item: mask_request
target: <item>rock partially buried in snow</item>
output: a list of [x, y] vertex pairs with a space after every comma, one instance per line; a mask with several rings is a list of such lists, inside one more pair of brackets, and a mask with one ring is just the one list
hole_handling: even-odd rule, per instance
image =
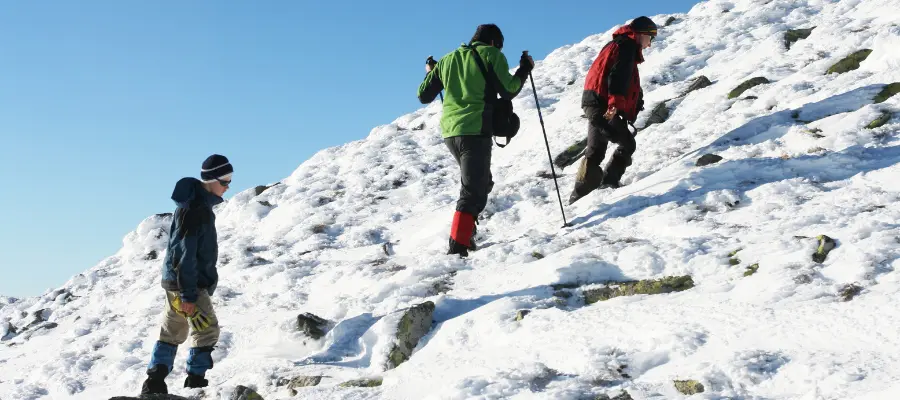
[[433, 302], [428, 301], [413, 307], [407, 310], [402, 317], [398, 325], [396, 341], [389, 354], [388, 365], [388, 369], [393, 369], [409, 359], [413, 351], [418, 344], [419, 340], [429, 332], [431, 328], [433, 314], [435, 307]]
[[746, 269], [743, 275], [745, 277], [747, 277], [751, 276], [757, 272], [759, 268], [759, 264], [754, 264], [752, 265], [746, 268]]
[[873, 51], [869, 49], [864, 49], [853, 53], [843, 59], [832, 66], [827, 70], [826, 75], [836, 73], [844, 73], [858, 69], [862, 61], [864, 61]]
[[627, 391], [623, 391], [622, 393], [614, 397], [610, 397], [609, 395], [605, 394], [598, 395], [598, 396], [593, 399], [596, 400], [633, 400], [633, 399]]
[[892, 117], [892, 113], [888, 111], [882, 111], [881, 115], [876, 119], [869, 123], [866, 127], [868, 129], [875, 129], [884, 125], [888, 123]]
[[650, 116], [645, 124], [644, 128], [648, 127], [654, 124], [664, 123], [669, 117], [670, 113], [665, 102], [660, 102], [662, 103], [657, 104], [652, 111]]
[[571, 165], [575, 163], [582, 151], [586, 148], [588, 140], [584, 139], [572, 145], [565, 150], [554, 158], [554, 164], [560, 168], [564, 168]]
[[339, 387], [347, 388], [356, 387], [376, 387], [381, 386], [383, 382], [382, 378], [372, 378], [370, 379], [361, 379], [348, 381], [340, 384]]
[[728, 94], [728, 99], [732, 99], [740, 96], [744, 92], [749, 89], [759, 85], [771, 83], [768, 79], [764, 77], [754, 77], [742, 83], [734, 89]]
[[836, 246], [836, 242], [831, 238], [825, 235], [820, 235], [816, 238], [819, 242], [816, 252], [812, 254], [812, 260], [817, 263], [821, 263], [825, 261], [828, 255]]
[[717, 163], [723, 159], [722, 157], [715, 154], [705, 154], [698, 159], [695, 166], [705, 166]]
[[528, 310], [519, 310], [516, 315], [515, 321], [521, 321], [532, 311]]
[[325, 333], [327, 327], [328, 321], [313, 314], [309, 313], [305, 313], [297, 316], [297, 329], [313, 339], [317, 340], [326, 334]]
[[230, 400], [264, 400], [262, 396], [257, 393], [252, 389], [249, 388], [242, 385], [238, 385], [235, 389], [230, 398]]
[[109, 400], [191, 400], [185, 397], [169, 394], [145, 394], [138, 397], [129, 397], [125, 396], [115, 397], [110, 398]]
[[670, 16], [666, 21], [663, 26], [669, 26], [676, 21], [677, 21], [677, 18], [673, 16]]
[[699, 382], [694, 380], [675, 380], [674, 383], [676, 389], [681, 393], [685, 395], [691, 395], [701, 393], [703, 393], [705, 390], [704, 386]]
[[712, 82], [705, 76], [700, 76], [694, 80], [688, 88], [681, 96], [685, 96], [690, 93], [694, 91], [699, 90], [711, 86]]
[[896, 94], [900, 93], [900, 82], [896, 82], [885, 86], [885, 88], [874, 97], [873, 102], [876, 104], [881, 103], [885, 101]]
[[611, 299], [617, 297], [644, 294], [661, 294], [684, 291], [693, 287], [694, 283], [691, 276], [675, 276], [652, 280], [646, 280], [615, 283], [602, 288], [586, 290], [582, 293], [586, 304], [591, 304]]
[[320, 383], [323, 377], [321, 376], [300, 376], [292, 379], [288, 381], [287, 380], [282, 382], [277, 386], [286, 386], [291, 396], [295, 396], [299, 393], [296, 389], [307, 387], [311, 387], [316, 386]]
[[840, 298], [845, 302], [852, 300], [853, 298], [857, 296], [862, 292], [863, 288], [855, 283], [853, 284], [849, 284], [845, 285], [840, 289], [839, 294]]
[[812, 32], [815, 27], [804, 29], [792, 29], [785, 32], [784, 36], [785, 48], [790, 49], [792, 45], [799, 40], [808, 38]]

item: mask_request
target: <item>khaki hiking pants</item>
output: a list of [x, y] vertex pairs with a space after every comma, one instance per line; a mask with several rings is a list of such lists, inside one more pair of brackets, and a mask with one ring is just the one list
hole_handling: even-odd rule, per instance
[[198, 292], [198, 298], [195, 304], [197, 309], [205, 313], [210, 318], [211, 322], [209, 327], [199, 332], [191, 329], [188, 320], [180, 313], [175, 311], [173, 304], [178, 302], [179, 292], [175, 291], [166, 291], [166, 303], [165, 310], [162, 317], [162, 325], [160, 330], [159, 341], [178, 346], [184, 343], [187, 339], [190, 331], [191, 341], [190, 347], [208, 347], [213, 346], [217, 343], [220, 331], [218, 321], [214, 312], [210, 296], [206, 290], [200, 289]]

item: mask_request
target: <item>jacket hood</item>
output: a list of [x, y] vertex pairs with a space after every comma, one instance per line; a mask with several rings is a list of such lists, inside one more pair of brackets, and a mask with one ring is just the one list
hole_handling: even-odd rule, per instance
[[632, 40], [638, 44], [638, 48], [636, 60], [638, 64], [643, 63], [644, 59], [637, 36], [639, 34], [629, 25], [625, 25], [617, 29], [613, 34], [613, 38], [614, 40], [620, 37], [620, 36], [624, 36]]
[[221, 197], [214, 195], [203, 188], [202, 182], [195, 178], [183, 178], [177, 182], [173, 191], [171, 198], [180, 208], [190, 209], [192, 204], [195, 204], [198, 199], [201, 204], [207, 205], [211, 207], [221, 203], [224, 201]]

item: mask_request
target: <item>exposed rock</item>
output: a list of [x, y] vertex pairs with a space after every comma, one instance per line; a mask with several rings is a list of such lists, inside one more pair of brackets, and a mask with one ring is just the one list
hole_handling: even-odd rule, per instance
[[353, 380], [342, 383], [338, 386], [341, 387], [347, 388], [354, 387], [376, 387], [381, 386], [383, 381], [382, 378], [374, 378], [370, 379], [365, 379]]
[[575, 163], [579, 156], [586, 147], [587, 145], [587, 138], [572, 145], [554, 158], [554, 164], [560, 168], [564, 168]]
[[279, 182], [268, 186], [264, 185], [256, 186], [254, 189], [255, 195], [258, 196], [267, 190], [271, 188], [281, 184], [281, 182]]
[[699, 393], [703, 393], [705, 390], [704, 386], [700, 382], [693, 380], [675, 380], [674, 383], [676, 389], [681, 393], [685, 395], [691, 395]]
[[596, 400], [633, 400], [633, 399], [627, 391], [623, 391], [622, 393], [614, 397], [609, 397], [609, 395], [603, 394], [599, 395], [593, 399]]
[[270, 208], [274, 206], [268, 201], [258, 201], [259, 204], [263, 206]]
[[556, 290], [553, 295], [556, 297], [566, 299], [572, 297], [572, 293], [570, 291], [564, 290]]
[[676, 21], [677, 21], [677, 18], [673, 16], [670, 16], [665, 22], [663, 26], [669, 26]]
[[519, 310], [516, 315], [516, 321], [521, 321], [532, 311], [525, 309], [527, 310]]
[[747, 267], [743, 275], [743, 276], [748, 277], [754, 274], [758, 271], [759, 265], [758, 263]]
[[842, 300], [846, 302], [851, 300], [862, 292], [863, 288], [858, 285], [854, 283], [855, 284], [848, 284], [843, 286], [839, 291], [839, 295]]
[[151, 250], [150, 252], [145, 255], [144, 260], [150, 261], [152, 260], [156, 260], [158, 257], [158, 252], [155, 250]]
[[435, 307], [433, 302], [428, 301], [410, 308], [403, 315], [398, 325], [396, 341], [389, 354], [388, 365], [388, 369], [393, 369], [408, 360], [419, 341], [423, 337], [430, 331], [432, 323], [432, 318]]
[[821, 263], [825, 261], [830, 251], [836, 247], [836, 242], [831, 238], [825, 235], [819, 235], [816, 239], [820, 242], [815, 253], [813, 253], [812, 258], [814, 262]]
[[715, 154], [705, 154], [699, 158], [696, 163], [696, 166], [705, 166], [717, 163], [723, 159], [722, 157]]
[[790, 49], [792, 45], [799, 40], [808, 38], [812, 32], [815, 27], [804, 29], [792, 29], [785, 32], [784, 36], [785, 48]]
[[665, 102], [661, 102], [655, 106], [645, 124], [644, 128], [648, 127], [654, 124], [663, 123], [669, 118], [670, 114]]
[[700, 76], [693, 80], [693, 81], [686, 91], [681, 95], [684, 96], [694, 91], [699, 90], [711, 86], [712, 82], [705, 76]]
[[289, 380], [283, 380], [279, 382], [276, 386], [286, 386], [291, 396], [295, 396], [299, 393], [297, 389], [305, 387], [310, 387], [317, 386], [322, 380], [323, 376], [299, 376]]
[[575, 84], [576, 80], [574, 79], [571, 80], [567, 82], [567, 86], [571, 86], [571, 85]]
[[326, 232], [326, 225], [320, 224], [319, 224], [312, 227], [312, 232], [316, 234], [322, 234]]
[[263, 397], [261, 396], [252, 389], [249, 388], [242, 385], [238, 385], [235, 389], [230, 398], [230, 400], [263, 400]]
[[764, 77], [754, 77], [744, 82], [739, 85], [728, 94], [728, 99], [732, 99], [737, 97], [747, 90], [756, 86], [771, 83], [768, 79]]
[[173, 217], [173, 213], [157, 213], [159, 214], [155, 214], [156, 217], [161, 218], [169, 218]]
[[869, 49], [863, 49], [849, 55], [828, 69], [826, 75], [834, 73], [845, 73], [859, 68], [862, 61], [864, 61], [873, 51]]
[[328, 321], [313, 314], [309, 313], [304, 313], [297, 316], [297, 329], [313, 339], [317, 340], [324, 336], [327, 329]]
[[876, 119], [869, 123], [866, 127], [868, 129], [874, 129], [882, 126], [886, 124], [890, 121], [892, 117], [892, 113], [888, 111], [882, 111], [881, 115]]
[[131, 397], [125, 396], [113, 397], [108, 400], [190, 400], [187, 398], [171, 394], [146, 394], [139, 397]]
[[900, 82], [896, 82], [885, 86], [885, 87], [873, 100], [875, 104], [881, 103], [885, 101], [889, 98], [899, 93], [900, 93]]
[[425, 123], [423, 122], [417, 126], [412, 128], [413, 131], [419, 131], [424, 130], [425, 126]]
[[538, 260], [543, 259], [545, 256], [539, 252], [535, 251], [531, 254], [532, 257]]
[[740, 264], [741, 263], [740, 259], [734, 257], [729, 259], [729, 263], [731, 266], [735, 266]]
[[812, 282], [813, 280], [812, 276], [808, 274], [801, 274], [799, 275], [794, 277], [793, 279], [796, 284], [808, 284]]
[[661, 294], [684, 291], [693, 287], [694, 283], [691, 276], [678, 276], [666, 277], [655, 280], [646, 280], [614, 283], [602, 288], [587, 290], [583, 292], [585, 304], [590, 304], [611, 299], [616, 297], [642, 294]]

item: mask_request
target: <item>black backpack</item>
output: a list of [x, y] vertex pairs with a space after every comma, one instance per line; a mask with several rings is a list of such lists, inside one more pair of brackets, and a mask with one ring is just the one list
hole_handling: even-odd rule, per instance
[[[512, 100], [500, 98], [496, 98], [492, 100], [488, 100], [493, 107], [492, 123], [494, 142], [501, 148], [506, 147], [517, 133], [520, 127], [520, 120], [513, 110]], [[495, 87], [483, 62], [474, 45], [468, 46], [473, 53], [474, 58], [488, 85], [495, 93], [500, 93]], [[501, 144], [497, 142], [496, 137], [502, 137], [506, 138], [506, 144]]]

